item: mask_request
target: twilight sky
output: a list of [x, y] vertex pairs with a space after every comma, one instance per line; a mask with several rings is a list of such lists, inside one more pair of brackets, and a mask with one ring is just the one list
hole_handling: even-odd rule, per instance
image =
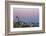
[[16, 16], [39, 16], [39, 9], [37, 8], [13, 8], [13, 15]]

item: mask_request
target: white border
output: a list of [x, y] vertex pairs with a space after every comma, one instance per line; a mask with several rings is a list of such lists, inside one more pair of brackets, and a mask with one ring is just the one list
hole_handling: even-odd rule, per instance
[[[22, 5], [10, 5], [10, 30], [11, 32], [22, 31], [31, 31], [42, 30], [42, 6], [31, 6], [33, 5], [28, 6], [24, 5], [26, 6]], [[34, 27], [22, 28], [13, 28], [13, 8], [39, 8], [39, 24], [40, 22], [39, 26], [41, 27]]]

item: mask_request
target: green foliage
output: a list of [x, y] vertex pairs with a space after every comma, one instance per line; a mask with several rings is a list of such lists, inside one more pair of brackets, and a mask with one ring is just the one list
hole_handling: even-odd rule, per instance
[[14, 28], [18, 27], [16, 28], [23, 27], [31, 27], [31, 26], [26, 24], [23, 22], [25, 24], [20, 23], [22, 22], [17, 22], [15, 23], [14, 21]]

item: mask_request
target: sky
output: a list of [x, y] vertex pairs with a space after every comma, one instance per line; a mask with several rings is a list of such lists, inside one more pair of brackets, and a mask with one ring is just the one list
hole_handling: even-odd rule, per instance
[[39, 9], [37, 8], [13, 8], [13, 15], [16, 16], [39, 16]]
[[13, 8], [13, 18], [15, 22], [16, 20], [16, 16], [19, 16], [19, 20], [21, 21], [28, 22], [37, 22], [38, 24], [39, 20], [39, 9], [37, 8]]

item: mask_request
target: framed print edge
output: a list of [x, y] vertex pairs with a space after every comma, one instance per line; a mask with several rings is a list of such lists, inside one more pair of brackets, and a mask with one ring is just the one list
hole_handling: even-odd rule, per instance
[[7, 7], [8, 2], [7, 4], [8, 1], [5, 1], [5, 36], [8, 36], [8, 30], [7, 19], [7, 9], [8, 5]]
[[[14, 35], [23, 34], [31, 34], [44, 33], [45, 31], [45, 3], [30, 3], [32, 2], [29, 3], [25, 2], [21, 2], [11, 1], [6, 1], [5, 4], [5, 34], [6, 36], [10, 35]], [[22, 5], [24, 3], [24, 5], [33, 5], [31, 4], [36, 5], [41, 5], [42, 7], [42, 19], [43, 19], [42, 23], [43, 21], [42, 26], [42, 30], [32, 31], [28, 31], [16, 32], [10, 32], [10, 24], [9, 26], [10, 22], [10, 17], [9, 19], [10, 15], [9, 17], [10, 13], [9, 14], [10, 9], [9, 5], [13, 5], [14, 4], [15, 6], [15, 3], [20, 3]]]
[[7, 29], [7, 15], [6, 17], [7, 13], [7, 2], [5, 0], [5, 36], [8, 36]]

